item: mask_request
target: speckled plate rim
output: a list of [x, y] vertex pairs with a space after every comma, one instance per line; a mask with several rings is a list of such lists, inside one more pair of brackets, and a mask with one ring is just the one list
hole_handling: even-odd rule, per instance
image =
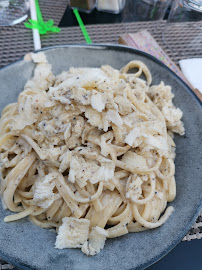
[[[99, 50], [100, 49], [122, 51], [133, 53], [139, 55], [144, 56], [152, 60], [162, 67], [175, 78], [192, 97], [199, 104], [202, 110], [202, 103], [196, 95], [185, 82], [163, 63], [155, 57], [145, 52], [126, 46], [121, 45], [101, 44], [93, 44], [89, 45], [81, 44], [70, 44], [66, 45], [61, 45], [46, 47], [39, 50], [32, 52], [48, 51], [53, 50], [57, 48], [69, 48], [71, 47], [76, 48], [80, 48], [91, 49], [91, 48]], [[166, 255], [181, 241], [193, 224], [197, 218], [201, 210], [202, 206], [202, 195], [201, 195], [198, 206], [196, 207], [195, 211], [190, 219], [189, 219], [181, 232], [168, 248], [164, 250], [156, 257], [146, 262], [139, 267], [134, 269], [139, 270], [145, 269], [155, 263], [161, 259]], [[34, 269], [19, 263], [10, 256], [4, 254], [0, 248], [0, 257], [7, 262], [15, 266], [24, 270], [29, 270]], [[7, 65], [4, 67], [0, 68], [0, 72], [8, 68], [17, 64], [22, 61], [24, 61], [24, 57], [21, 57], [20, 59], [12, 63]], [[128, 269], [131, 270], [133, 269]]]

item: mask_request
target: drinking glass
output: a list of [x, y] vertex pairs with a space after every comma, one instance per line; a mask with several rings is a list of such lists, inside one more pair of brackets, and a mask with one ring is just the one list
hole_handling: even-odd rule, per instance
[[179, 57], [186, 56], [188, 53], [190, 57], [201, 57], [202, 53], [202, 0], [174, 0], [171, 9], [169, 16], [162, 34], [162, 37], [165, 44], [172, 52], [179, 55]]
[[171, 2], [171, 0], [142, 0], [143, 3], [141, 3], [142, 8], [144, 8], [144, 12], [142, 12], [142, 16], [145, 17], [146, 20], [162, 20], [164, 17], [169, 6]]
[[153, 28], [153, 33], [158, 30], [161, 24], [160, 20], [164, 18], [169, 6], [171, 2], [171, 0], [134, 0], [132, 1], [126, 1], [126, 5], [125, 8], [122, 13], [122, 22], [144, 21], [154, 21]]
[[0, 0], [0, 26], [7, 26], [14, 25], [21, 22], [27, 18], [29, 9], [29, 0]]

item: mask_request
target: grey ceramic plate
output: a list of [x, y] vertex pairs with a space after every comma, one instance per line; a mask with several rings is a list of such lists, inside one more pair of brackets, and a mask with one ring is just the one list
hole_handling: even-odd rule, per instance
[[[103, 64], [108, 64], [118, 69], [133, 59], [144, 61], [150, 69], [153, 77], [153, 84], [158, 83], [162, 80], [167, 84], [171, 85], [175, 94], [174, 104], [183, 111], [184, 115], [183, 119], [186, 131], [186, 136], [180, 137], [176, 135], [175, 139], [177, 146], [176, 171], [177, 193], [175, 201], [171, 205], [175, 207], [175, 212], [162, 227], [154, 230], [139, 233], [129, 234], [119, 238], [106, 240], [105, 248], [97, 256], [91, 257], [87, 257], [79, 250], [58, 250], [54, 249], [55, 233], [44, 229], [39, 228], [31, 223], [26, 219], [14, 223], [4, 224], [3, 219], [9, 213], [0, 209], [0, 257], [17, 266], [24, 269], [41, 269], [53, 270], [51, 269], [84, 270], [112, 270], [119, 269], [123, 270], [136, 269], [142, 269], [157, 261], [167, 253], [183, 238], [194, 222], [201, 208], [201, 196], [202, 192], [201, 175], [201, 167], [202, 149], [201, 145], [202, 125], [202, 110], [200, 102], [187, 86], [172, 72], [156, 59], [144, 53], [135, 50], [120, 46], [64, 46], [45, 49], [44, 51], [49, 61], [53, 66], [54, 73], [57, 74], [67, 69], [72, 66], [79, 66], [98, 67]], [[9, 103], [17, 100], [17, 96], [23, 89], [24, 84], [31, 77], [35, 64], [21, 60], [0, 70], [0, 91], [1, 95], [0, 104], [0, 110]]]

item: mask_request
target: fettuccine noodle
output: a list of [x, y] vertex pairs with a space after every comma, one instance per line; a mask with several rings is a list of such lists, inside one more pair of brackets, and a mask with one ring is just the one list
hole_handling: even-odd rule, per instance
[[[173, 140], [173, 132], [184, 135], [184, 128], [181, 121], [182, 113], [179, 109], [175, 108], [172, 102], [173, 95], [170, 86], [165, 86], [163, 82], [155, 86], [150, 86], [152, 79], [151, 73], [146, 65], [139, 61], [131, 61], [120, 71], [106, 65], [99, 68], [73, 68], [54, 77], [44, 53], [32, 54], [32, 58], [36, 65], [33, 78], [26, 83], [24, 91], [19, 95], [18, 102], [7, 106], [3, 111], [0, 123], [0, 176], [2, 201], [5, 208], [16, 213], [5, 217], [4, 222], [15, 221], [28, 216], [31, 221], [42, 228], [55, 228], [58, 234], [56, 240], [55, 247], [60, 249], [65, 248], [80, 248], [86, 255], [96, 255], [104, 246], [106, 238], [114, 238], [132, 232], [137, 232], [161, 226], [169, 217], [174, 209], [171, 205], [166, 209], [167, 203], [174, 200], [176, 193], [174, 160], [175, 156], [175, 144]], [[128, 73], [132, 68], [136, 68], [138, 72]]]

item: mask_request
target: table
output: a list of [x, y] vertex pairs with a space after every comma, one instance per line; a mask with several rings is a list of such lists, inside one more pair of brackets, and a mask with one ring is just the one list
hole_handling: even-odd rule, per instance
[[[80, 15], [85, 25], [109, 23], [122, 23], [138, 21], [147, 21], [151, 20], [150, 16], [148, 15], [151, 15], [151, 9], [146, 2], [144, 2], [141, 0], [127, 0], [125, 4], [125, 6], [122, 12], [118, 14], [107, 13], [103, 12], [99, 12], [96, 8], [89, 14], [85, 12], [80, 12]], [[77, 26], [78, 24], [76, 19], [74, 15], [71, 11], [71, 8], [68, 6], [61, 20], [60, 25], [61, 27], [68, 26]], [[167, 13], [165, 17], [167, 17]]]
[[[147, 29], [173, 60], [177, 63], [181, 58], [176, 53], [169, 50], [162, 41], [162, 32], [166, 21], [158, 21], [154, 22], [150, 21], [148, 22], [143, 22], [121, 23], [113, 24], [87, 25], [87, 29], [91, 38], [94, 43], [118, 43], [119, 36], [124, 33], [132, 33]], [[178, 245], [171, 253], [162, 260], [153, 266], [150, 267], [149, 270], [171, 269], [171, 267], [176, 267], [180, 269], [186, 270], [191, 268], [195, 270], [202, 269], [202, 265], [195, 265], [192, 263], [200, 263], [201, 259], [197, 259], [197, 253], [199, 258], [200, 252], [202, 245], [202, 240], [198, 241], [189, 241], [195, 239], [202, 239], [202, 211], [196, 222], [185, 237], [183, 242]], [[32, 32], [28, 29], [25, 28], [23, 23], [12, 27], [0, 27], [0, 68], [12, 62], [17, 60], [25, 54], [34, 50], [32, 36]], [[42, 37], [42, 47], [67, 44], [77, 44], [86, 43], [79, 27], [76, 26], [63, 28], [59, 34], [49, 34]], [[41, 0], [40, 3], [41, 9], [45, 20], [54, 19], [55, 23], [58, 25], [66, 8], [67, 4], [66, 0], [61, 0], [57, 1], [51, 0]], [[202, 45], [197, 55], [193, 55], [191, 51], [187, 51], [184, 58], [195, 57], [202, 57]], [[12, 266], [0, 260], [0, 269], [13, 269]], [[180, 42], [186, 42], [186, 35], [195, 35], [187, 29], [185, 40]], [[176, 262], [176, 258], [181, 261], [180, 265], [174, 264]], [[192, 265], [186, 263], [191, 259]], [[181, 259], [180, 255], [180, 254], [185, 254]], [[192, 251], [190, 254], [190, 248], [191, 247]]]

